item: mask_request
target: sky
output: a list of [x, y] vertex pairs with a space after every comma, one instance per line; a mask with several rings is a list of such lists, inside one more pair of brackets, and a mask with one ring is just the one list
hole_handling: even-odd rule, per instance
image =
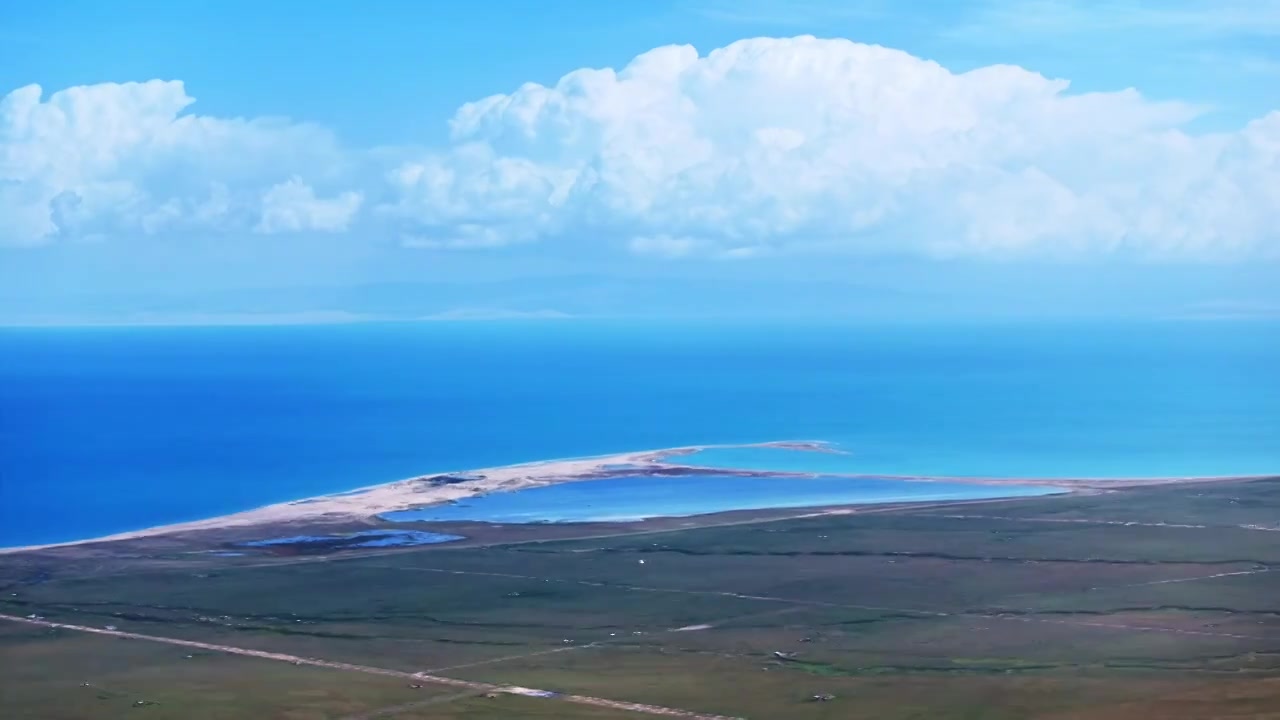
[[845, 317], [878, 320], [1049, 317], [1233, 319], [1280, 315], [1280, 0], [918, 0], [536, 0], [468, 3], [157, 1], [0, 4], [0, 324], [291, 323], [371, 320], [614, 317]]

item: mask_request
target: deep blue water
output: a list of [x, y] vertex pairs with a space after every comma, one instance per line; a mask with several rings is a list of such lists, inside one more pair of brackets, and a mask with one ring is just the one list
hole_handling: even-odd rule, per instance
[[1091, 325], [1067, 324], [929, 327], [624, 325], [570, 321], [537, 323], [436, 323], [315, 327], [76, 329], [0, 330], [0, 546], [73, 539], [203, 517], [420, 474], [542, 459], [684, 445], [792, 439], [830, 439], [853, 453], [861, 471], [886, 474], [1135, 476], [1280, 472], [1280, 323], [1221, 322]]
[[385, 514], [383, 518], [394, 521], [481, 521], [499, 523], [626, 521], [661, 516], [685, 516], [732, 510], [964, 499], [1044, 495], [1061, 490], [1043, 487], [1005, 487], [971, 484], [896, 481], [887, 479], [824, 477], [794, 479], [703, 475], [682, 477], [654, 477], [628, 476], [531, 488], [514, 492], [490, 494], [451, 504]]

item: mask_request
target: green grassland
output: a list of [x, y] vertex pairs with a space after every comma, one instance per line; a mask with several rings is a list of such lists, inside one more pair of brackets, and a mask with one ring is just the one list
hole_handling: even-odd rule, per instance
[[[0, 557], [0, 613], [296, 656], [747, 718], [1055, 718], [1280, 718], [1280, 571], [1280, 533], [1270, 531], [1280, 499], [1280, 481], [1133, 488], [1119, 492], [732, 524], [636, 534], [619, 525], [615, 536], [531, 542], [334, 555], [328, 558], [185, 558], [170, 554], [59, 551]], [[481, 694], [429, 683], [414, 689], [396, 678], [10, 623], [0, 623], [0, 703], [9, 718], [185, 717], [196, 718], [639, 718], [643, 714], [548, 699]]]
[[137, 717], [152, 720], [221, 720], [225, 718], [280, 718], [284, 720], [376, 720], [464, 720], [520, 717], [577, 720], [612, 720], [638, 717], [632, 714], [507, 695], [488, 697], [478, 693], [388, 678], [181, 648], [135, 640], [110, 638], [10, 623], [0, 625], [0, 656], [6, 660], [0, 678], [0, 716], [8, 720], [76, 720]]
[[194, 652], [178, 647], [13, 624], [0, 624], [0, 650], [5, 660], [0, 679], [0, 702], [5, 718], [100, 718], [129, 716], [175, 718], [283, 717], [298, 720], [356, 715], [395, 702], [406, 703], [449, 693], [447, 689], [426, 687], [416, 690], [394, 680], [213, 653]]

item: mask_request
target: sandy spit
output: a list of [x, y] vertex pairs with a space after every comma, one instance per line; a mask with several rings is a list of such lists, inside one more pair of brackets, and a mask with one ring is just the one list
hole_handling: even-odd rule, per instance
[[[0, 554], [132, 539], [195, 531], [302, 522], [339, 522], [364, 521], [386, 513], [414, 509], [495, 492], [507, 492], [560, 483], [595, 479], [617, 473], [616, 466], [627, 466], [626, 474], [677, 473], [688, 466], [671, 461], [704, 449], [762, 447], [829, 453], [843, 452], [822, 441], [778, 441], [752, 444], [691, 446], [599, 456], [542, 461], [490, 468], [420, 476], [339, 493], [268, 505], [247, 511], [196, 521], [164, 525], [89, 539], [49, 544], [0, 548]], [[1189, 482], [1236, 481], [1255, 479], [1251, 477], [1092, 478], [989, 478], [839, 474], [844, 477], [869, 477], [917, 482], [951, 482], [988, 485], [1032, 485], [1056, 487], [1077, 491]], [[746, 475], [805, 478], [811, 474], [722, 468]]]

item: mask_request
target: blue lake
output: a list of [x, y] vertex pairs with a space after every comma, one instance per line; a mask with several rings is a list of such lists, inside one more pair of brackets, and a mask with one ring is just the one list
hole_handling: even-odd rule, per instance
[[[213, 516], [417, 475], [539, 460], [681, 446], [805, 439], [835, 441], [850, 457], [781, 452], [773, 467], [817, 472], [1021, 476], [1132, 476], [1280, 473], [1280, 322], [1030, 323], [888, 326], [779, 322], [754, 324], [573, 321], [560, 323], [438, 323], [301, 327], [0, 329], [0, 546], [72, 540]], [[739, 454], [717, 460], [740, 465]]]
[[243, 547], [253, 547], [257, 548], [278, 546], [301, 545], [339, 545], [348, 548], [403, 547], [443, 543], [465, 539], [457, 535], [409, 530], [368, 530], [359, 532], [331, 535], [305, 535], [274, 538], [238, 543]]
[[[822, 474], [873, 474], [918, 475], [961, 478], [968, 477], [1015, 477], [1007, 472], [998, 472], [1000, 463], [988, 463], [984, 466], [998, 471], [991, 475], [983, 474], [984, 463], [957, 462], [954, 454], [942, 452], [934, 448], [922, 447], [915, 452], [914, 473], [902, 473], [900, 460], [886, 455], [884, 448], [876, 449], [862, 448], [851, 451], [823, 452], [770, 447], [710, 447], [691, 454], [670, 458], [670, 462], [694, 467]], [[1204, 475], [1225, 474], [1233, 469], [1246, 470], [1251, 467], [1229, 462], [1201, 464], [1174, 459], [1175, 451], [1151, 457], [1149, 462], [1141, 467], [1120, 464], [1091, 468], [1076, 464], [1050, 464], [1038, 469], [1027, 466], [1035, 473], [1017, 477], [1057, 478], [1079, 478], [1162, 477], [1184, 475]], [[1095, 474], [1125, 470], [1135, 475]], [[1251, 468], [1258, 471], [1267, 465], [1260, 464]], [[840, 446], [832, 445], [832, 449], [840, 450]]]
[[644, 477], [632, 476], [558, 484], [504, 493], [494, 493], [455, 503], [386, 514], [383, 519], [394, 521], [478, 521], [501, 523], [626, 521], [663, 516], [685, 516], [735, 510], [897, 502], [1032, 496], [1061, 492], [1053, 488], [929, 483], [870, 478], [772, 478], [700, 475], [681, 477]]

